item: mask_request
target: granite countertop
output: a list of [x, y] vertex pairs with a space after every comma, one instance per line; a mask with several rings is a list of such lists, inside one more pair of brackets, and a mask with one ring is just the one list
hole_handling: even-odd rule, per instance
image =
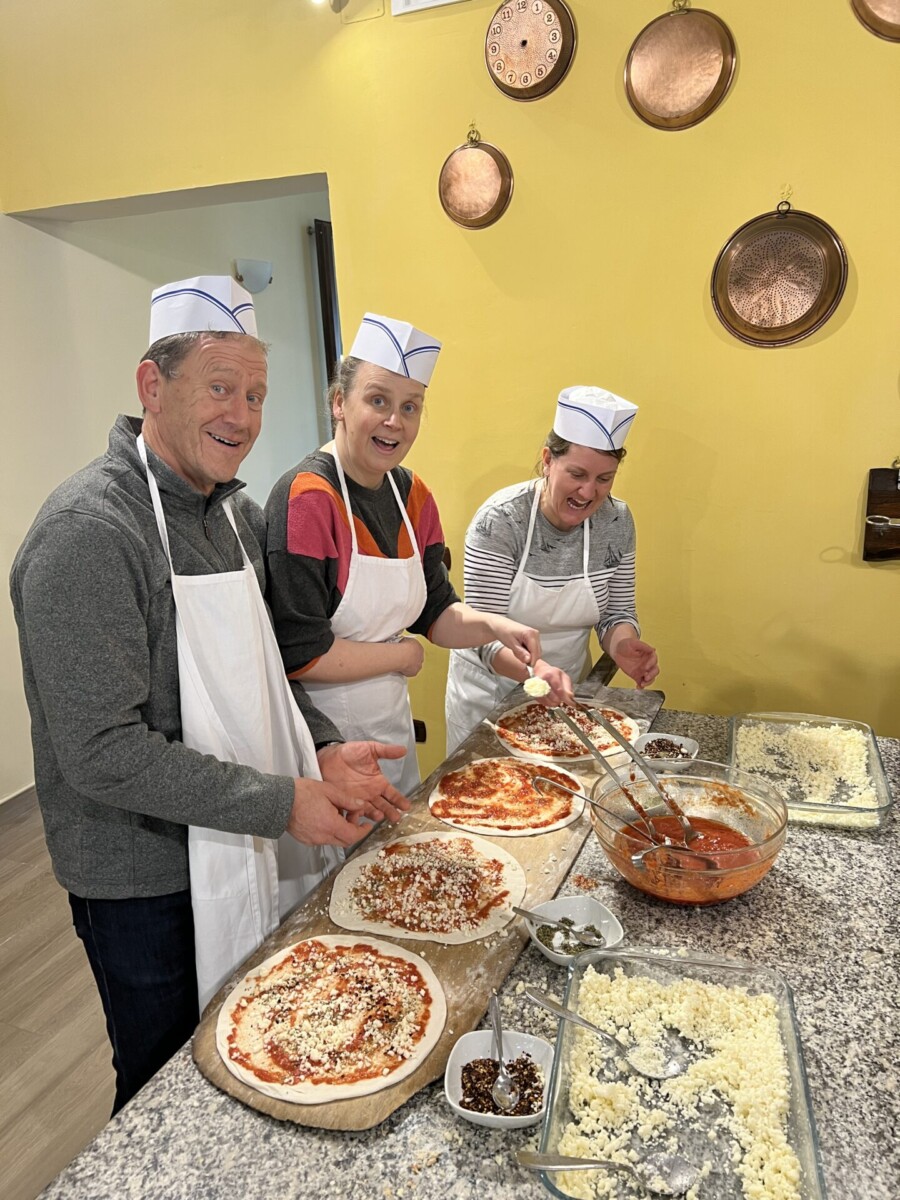
[[[780, 971], [793, 990], [830, 1200], [891, 1200], [898, 1196], [896, 1130], [900, 1127], [897, 892], [898, 820], [896, 807], [882, 832], [866, 834], [791, 824], [787, 841], [771, 872], [749, 894], [711, 908], [680, 908], [643, 896], [612, 873], [595, 838], [590, 837], [559, 894], [578, 893], [573, 880], [579, 874], [597, 882], [592, 894], [616, 912], [625, 928], [627, 945], [687, 949], [752, 960]], [[126, 1200], [133, 1197], [162, 1197], [166, 1200], [266, 1200], [281, 1197], [393, 1200], [397, 1198], [528, 1200], [548, 1196], [539, 1179], [517, 1167], [513, 1152], [536, 1141], [536, 1129], [502, 1132], [477, 1127], [455, 1117], [446, 1105], [440, 1081], [426, 1087], [378, 1127], [362, 1133], [336, 1133], [275, 1121], [226, 1096], [200, 1074], [185, 1046], [42, 1194], [47, 1200]], [[524, 982], [562, 994], [567, 975], [528, 944], [501, 991], [507, 1025], [555, 1040], [555, 1021], [522, 1000], [515, 987]], [[702, 757], [723, 761], [728, 724], [724, 718], [662, 710], [653, 729], [687, 734], [699, 740]], [[900, 792], [900, 740], [878, 740], [893, 794]]]

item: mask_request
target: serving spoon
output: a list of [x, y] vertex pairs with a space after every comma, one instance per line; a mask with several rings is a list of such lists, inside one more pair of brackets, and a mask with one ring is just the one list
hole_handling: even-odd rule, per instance
[[653, 1080], [669, 1079], [681, 1074], [685, 1071], [688, 1065], [683, 1055], [676, 1054], [663, 1061], [660, 1066], [650, 1065], [641, 1059], [639, 1047], [628, 1047], [617, 1038], [584, 1018], [552, 1000], [544, 993], [532, 987], [525, 987], [524, 994], [527, 999], [562, 1019], [588, 1030], [598, 1036], [623, 1056], [631, 1069], [638, 1074]]
[[[586, 706], [587, 714], [599, 724], [609, 736], [613, 738], [639, 768], [668, 811], [674, 816], [681, 826], [683, 839], [686, 846], [701, 835], [692, 825], [679, 805], [661, 786], [655, 772], [650, 766], [645, 757], [638, 752], [630, 742], [623, 738], [611, 723], [593, 706]], [[576, 728], [575, 723], [566, 718], [567, 723]], [[634, 799], [630, 797], [632, 804], [636, 806]]]
[[543, 1171], [593, 1170], [600, 1169], [611, 1170], [630, 1175], [647, 1191], [653, 1195], [679, 1197], [684, 1195], [698, 1179], [700, 1172], [695, 1166], [681, 1156], [662, 1153], [652, 1153], [632, 1164], [607, 1160], [579, 1158], [561, 1155], [544, 1154], [523, 1150], [517, 1153], [518, 1164], [529, 1170]]
[[567, 924], [560, 920], [541, 915], [518, 906], [513, 906], [511, 911], [533, 922], [536, 926], [547, 925], [564, 930], [582, 944], [594, 948], [601, 948], [606, 945], [606, 939], [601, 935], [596, 935], [571, 924]]
[[498, 997], [492, 994], [489, 1007], [491, 1021], [498, 1054], [499, 1069], [497, 1077], [492, 1085], [491, 1092], [492, 1099], [500, 1110], [505, 1113], [513, 1109], [519, 1101], [519, 1088], [508, 1072], [504, 1062], [504, 1057], [501, 1020]]

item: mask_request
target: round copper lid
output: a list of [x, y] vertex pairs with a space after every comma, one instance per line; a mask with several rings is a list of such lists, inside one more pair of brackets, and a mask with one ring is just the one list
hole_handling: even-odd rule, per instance
[[625, 66], [625, 86], [628, 99], [637, 115], [650, 125], [663, 130], [685, 129], [702, 121], [720, 105], [730, 87], [736, 63], [736, 46], [730, 30], [718, 16], [705, 10], [688, 8], [686, 0], [674, 0], [675, 10], [658, 17], [643, 29], [632, 44]]
[[851, 0], [851, 5], [857, 17], [871, 32], [887, 40], [900, 42], [900, 0]]
[[718, 255], [712, 274], [711, 295], [716, 314], [731, 334], [746, 342], [761, 347], [785, 346], [808, 336], [824, 324], [837, 309], [847, 281], [847, 258], [842, 242], [830, 226], [811, 214], [795, 210], [783, 200], [775, 211], [755, 218], [738, 228]]
[[505, 154], [495, 146], [480, 140], [477, 130], [471, 129], [465, 144], [452, 151], [443, 164], [438, 182], [439, 200], [446, 214], [456, 223], [466, 228], [484, 228], [496, 222], [507, 208], [512, 194], [514, 180], [511, 166]]

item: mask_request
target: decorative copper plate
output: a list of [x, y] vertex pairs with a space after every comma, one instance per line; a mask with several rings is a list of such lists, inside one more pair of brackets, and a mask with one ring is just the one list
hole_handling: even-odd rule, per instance
[[440, 202], [446, 214], [456, 223], [466, 228], [484, 228], [496, 222], [507, 208], [512, 194], [514, 181], [511, 165], [501, 150], [491, 144], [480, 141], [477, 130], [472, 129], [466, 143], [452, 151], [442, 166], [438, 186]]
[[685, 3], [675, 0], [675, 11], [661, 15], [644, 28], [632, 44], [625, 66], [625, 86], [628, 99], [637, 115], [650, 125], [663, 130], [683, 129], [698, 123], [711, 114], [721, 103], [729, 89], [735, 69], [736, 47], [731, 32], [721, 19], [708, 11], [688, 8]]
[[788, 202], [782, 201], [775, 212], [762, 215], [742, 225], [721, 250], [712, 272], [711, 297], [717, 316], [731, 333], [745, 342], [762, 347], [785, 346], [808, 336], [825, 323], [835, 311], [844, 292], [847, 276], [847, 257], [841, 241], [833, 229], [814, 215], [792, 209]]
[[851, 6], [859, 20], [874, 34], [890, 41], [900, 41], [900, 0], [851, 0]]

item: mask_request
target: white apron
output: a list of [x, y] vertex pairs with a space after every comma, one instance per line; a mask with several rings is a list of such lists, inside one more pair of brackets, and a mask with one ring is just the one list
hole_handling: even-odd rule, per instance
[[[176, 613], [182, 740], [191, 749], [271, 774], [321, 779], [313, 740], [293, 698], [252, 563], [237, 535], [230, 499], [222, 505], [241, 547], [242, 570], [193, 576], [170, 574]], [[188, 844], [199, 998], [202, 1010], [231, 972], [277, 927], [280, 919], [341, 860], [336, 848], [304, 846], [285, 833], [278, 842], [263, 838], [190, 827]], [[136, 442], [145, 468], [162, 544], [172, 567], [165, 520], [157, 483], [149, 468], [142, 436]]]
[[[413, 527], [391, 474], [387, 475], [409, 536], [414, 556], [403, 560], [360, 555], [347, 485], [336, 447], [332, 448], [351, 533], [351, 554], [347, 584], [340, 603], [330, 622], [335, 638], [371, 643], [397, 640], [404, 630], [419, 617], [426, 603], [427, 591], [423, 567]], [[360, 681], [327, 683], [310, 680], [302, 683], [316, 706], [335, 723], [346, 740], [374, 740], [405, 745], [408, 752], [402, 760], [382, 760], [381, 769], [392, 784], [407, 795], [420, 783], [406, 677], [399, 671]]]
[[[526, 575], [525, 570], [540, 504], [542, 481], [537, 480], [524, 549], [511, 585], [507, 615], [512, 619], [537, 628], [540, 634], [543, 660], [564, 671], [577, 682], [582, 678], [588, 665], [588, 645], [591, 630], [600, 619], [599, 608], [590, 582], [588, 566], [590, 546], [589, 521], [582, 522], [583, 538], [582, 575], [557, 588], [546, 587]], [[484, 716], [518, 685], [514, 681], [488, 671], [473, 651], [454, 651], [451, 655], [445, 706], [448, 754], [459, 745]]]

